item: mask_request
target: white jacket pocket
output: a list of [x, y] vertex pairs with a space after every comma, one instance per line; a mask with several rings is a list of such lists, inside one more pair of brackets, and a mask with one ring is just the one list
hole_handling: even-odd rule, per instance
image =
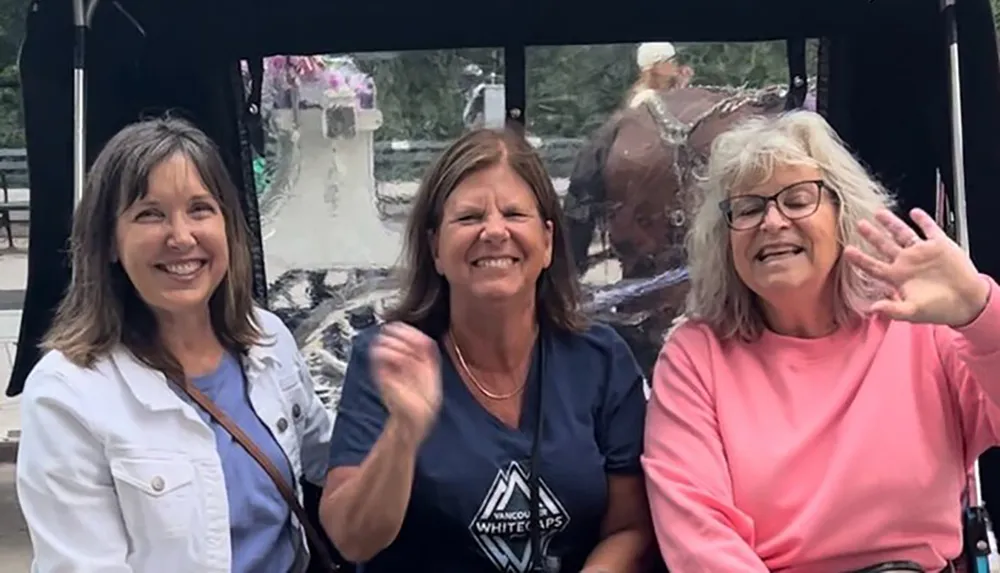
[[190, 461], [179, 456], [175, 458], [115, 458], [110, 460], [110, 467], [118, 494], [122, 512], [128, 530], [133, 537], [155, 539], [165, 537], [179, 537], [189, 535], [197, 517], [197, 499], [194, 481], [194, 469]]

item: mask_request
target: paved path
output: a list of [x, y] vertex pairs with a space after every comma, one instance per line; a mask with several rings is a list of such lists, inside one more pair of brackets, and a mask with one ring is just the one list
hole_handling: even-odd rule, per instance
[[18, 310], [23, 308], [25, 296], [25, 290], [0, 290], [0, 310]]
[[0, 240], [0, 291], [6, 291], [5, 297], [18, 297], [23, 295], [13, 293], [25, 290], [27, 285], [27, 240], [15, 238], [15, 249], [6, 248], [6, 239], [4, 235]]
[[32, 553], [29, 539], [24, 521], [17, 503], [14, 484], [14, 466], [10, 464], [0, 464], [0, 573], [27, 573], [30, 567]]
[[[0, 249], [0, 463], [12, 461], [13, 450], [10, 445], [19, 438], [20, 424], [18, 405], [18, 400], [6, 397], [5, 393], [16, 351], [16, 345], [20, 324], [20, 308], [26, 281], [27, 267], [27, 257], [25, 252]], [[4, 566], [4, 561], [0, 558], [0, 573], [8, 573]], [[27, 246], [16, 239], [17, 246], [22, 248]]]

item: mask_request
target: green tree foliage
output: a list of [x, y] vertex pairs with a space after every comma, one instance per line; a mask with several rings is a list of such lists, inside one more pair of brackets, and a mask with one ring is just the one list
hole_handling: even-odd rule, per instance
[[459, 49], [453, 50], [418, 51], [402, 52], [388, 58], [361, 58], [361, 67], [374, 78], [377, 88], [378, 104], [383, 113], [384, 125], [377, 133], [380, 139], [419, 139], [440, 140], [454, 138], [463, 131], [462, 113], [465, 102], [464, 88], [470, 84], [462, 72], [467, 65], [476, 64], [485, 72], [503, 74], [502, 59], [496, 57], [498, 51], [487, 49]]
[[529, 48], [526, 53], [527, 125], [531, 133], [544, 136], [577, 137], [582, 133], [589, 133], [598, 127], [613, 109], [620, 105], [627, 89], [637, 76], [633, 44], [597, 46], [561, 46]]
[[20, 90], [16, 86], [18, 82], [16, 65], [12, 64], [3, 68], [0, 72], [0, 85], [11, 84], [13, 87], [0, 87], [0, 148], [21, 148], [25, 146]]
[[995, 28], [998, 30], [998, 36], [1000, 36], [1000, 0], [991, 0], [991, 4], [993, 15]]
[[[636, 44], [532, 47], [526, 53], [527, 111], [528, 129], [532, 134], [549, 137], [578, 137], [587, 135], [597, 128], [622, 101], [638, 74], [635, 58]], [[463, 82], [462, 71], [469, 64], [477, 64], [486, 72], [504, 72], [499, 50], [442, 50], [402, 53], [394, 57], [369, 60], [362, 57], [361, 67], [374, 76], [385, 121], [376, 136], [381, 139], [449, 139], [462, 132], [461, 116], [468, 82]], [[696, 83], [753, 87], [788, 82], [786, 44], [778, 41], [759, 43], [706, 43], [677, 45], [681, 61], [694, 67]], [[813, 41], [806, 55], [814, 73], [816, 45]]]
[[[777, 84], [784, 84], [788, 82], [788, 63], [786, 42], [782, 41], [755, 43], [703, 43], [683, 45], [680, 50], [682, 59], [695, 70], [695, 82], [707, 85], [720, 85], [758, 87]], [[817, 42], [809, 42], [807, 52], [807, 64], [811, 69], [807, 70], [811, 75], [815, 75], [816, 53]]]
[[21, 42], [24, 36], [25, 19], [29, 3], [25, 0], [0, 0], [0, 147], [24, 147], [24, 139], [20, 92], [16, 87], [19, 82], [17, 70], [17, 58]]

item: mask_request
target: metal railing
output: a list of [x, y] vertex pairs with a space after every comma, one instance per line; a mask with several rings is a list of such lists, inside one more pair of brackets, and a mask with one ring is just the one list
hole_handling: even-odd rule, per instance
[[[374, 145], [374, 159], [375, 179], [381, 181], [415, 181], [420, 179], [433, 160], [450, 145], [451, 141], [421, 140], [395, 140], [391, 141], [377, 141]], [[541, 156], [552, 178], [569, 178], [577, 155], [586, 140], [582, 138], [530, 138], [529, 139]]]
[[0, 150], [0, 174], [2, 174], [8, 188], [27, 188], [29, 184], [27, 157], [27, 150], [23, 148], [6, 148]]

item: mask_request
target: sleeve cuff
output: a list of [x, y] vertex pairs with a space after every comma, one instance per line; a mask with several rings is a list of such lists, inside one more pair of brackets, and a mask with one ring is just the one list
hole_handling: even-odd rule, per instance
[[641, 473], [642, 471], [640, 456], [634, 456], [636, 457], [621, 460], [607, 459], [605, 463], [605, 471], [609, 474], [624, 474]]
[[974, 347], [990, 346], [997, 346], [1000, 339], [1000, 286], [990, 277], [986, 275], [981, 275], [982, 279], [987, 281], [989, 285], [989, 291], [987, 303], [982, 312], [970, 324], [954, 329]]

